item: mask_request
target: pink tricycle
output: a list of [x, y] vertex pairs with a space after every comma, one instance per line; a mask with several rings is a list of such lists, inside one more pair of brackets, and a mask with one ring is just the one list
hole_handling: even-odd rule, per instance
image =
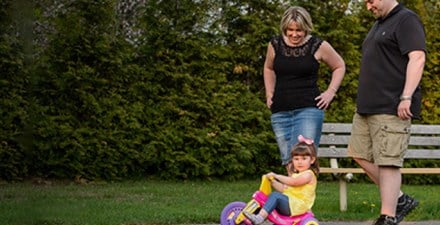
[[[268, 196], [271, 192], [271, 187], [270, 180], [264, 175], [259, 190], [254, 193], [251, 200], [247, 203], [238, 201], [232, 202], [225, 206], [221, 213], [220, 220], [220, 225], [250, 225], [253, 223], [243, 215], [242, 211], [247, 211], [251, 213], [256, 213], [260, 210], [267, 200]], [[275, 209], [267, 218], [271, 222], [276, 225], [319, 225], [318, 220], [315, 218], [313, 213], [309, 211], [301, 215], [293, 216], [287, 216], [279, 214]]]

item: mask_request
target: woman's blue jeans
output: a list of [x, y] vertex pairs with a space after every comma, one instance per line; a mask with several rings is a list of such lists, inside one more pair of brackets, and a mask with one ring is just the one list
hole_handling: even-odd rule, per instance
[[290, 211], [289, 201], [287, 196], [279, 192], [272, 192], [268, 197], [268, 199], [264, 205], [263, 208], [269, 215], [275, 208], [277, 212], [283, 215], [290, 216], [291, 212]]
[[282, 165], [287, 165], [290, 161], [290, 154], [292, 146], [297, 143], [297, 138], [300, 134], [307, 138], [314, 139], [314, 145], [318, 148], [321, 135], [322, 127], [324, 119], [324, 111], [314, 107], [309, 107], [305, 108], [297, 109], [289, 111], [278, 112], [271, 115], [271, 122], [274, 133], [277, 141], [281, 156]]

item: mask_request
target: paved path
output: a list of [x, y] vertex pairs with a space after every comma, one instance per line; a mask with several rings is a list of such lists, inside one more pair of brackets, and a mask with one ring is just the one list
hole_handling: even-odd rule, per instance
[[[318, 224], [323, 225], [370, 225], [374, 222], [372, 221], [365, 221], [363, 222], [321, 222]], [[403, 221], [398, 225], [440, 225], [440, 221]]]
[[[356, 221], [350, 222], [345, 221], [343, 222], [338, 221], [335, 221], [331, 222], [319, 222], [319, 225], [372, 225], [373, 221], [366, 221], [360, 222]], [[400, 223], [398, 224], [400, 225], [440, 225], [440, 221], [404, 221]], [[265, 222], [261, 225], [272, 225], [272, 223], [269, 223]], [[217, 224], [203, 224], [206, 225], [219, 225]], [[190, 225], [192, 224], [188, 224], [186, 225]]]

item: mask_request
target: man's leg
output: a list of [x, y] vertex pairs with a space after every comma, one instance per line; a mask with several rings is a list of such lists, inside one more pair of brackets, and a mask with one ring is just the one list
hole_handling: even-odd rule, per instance
[[[402, 221], [405, 216], [410, 212], [419, 204], [417, 200], [405, 194], [401, 191], [399, 191], [398, 201], [395, 203], [399, 205], [397, 205], [395, 210], [395, 214], [398, 222]], [[363, 159], [359, 158], [353, 158], [359, 166], [360, 165], [372, 181], [379, 187], [379, 167], [373, 163]], [[399, 171], [399, 175], [392, 175], [390, 179], [392, 179], [396, 176], [401, 179], [400, 169]], [[390, 212], [390, 209], [381, 208], [381, 212]], [[401, 181], [393, 181], [394, 184], [398, 184], [400, 187]], [[388, 201], [386, 200], [381, 198], [381, 201]], [[382, 190], [381, 195], [382, 197]]]
[[[390, 217], [389, 220], [397, 222], [397, 219], [390, 219], [392, 218], [396, 218], [396, 214], [397, 200], [400, 192], [401, 176], [399, 168], [395, 167], [390, 167], [378, 166], [364, 159], [354, 158], [355, 161], [359, 164], [374, 183], [379, 187], [381, 202], [381, 207], [380, 214], [386, 216], [381, 216], [374, 224], [386, 224], [383, 222], [389, 218], [386, 217]], [[396, 224], [398, 223], [391, 223]]]
[[373, 163], [368, 161], [364, 159], [358, 158], [353, 158], [356, 162], [359, 166], [360, 165], [365, 172], [373, 182], [377, 185], [379, 185], [379, 167]]
[[400, 191], [401, 181], [401, 175], [399, 167], [383, 166], [379, 166], [379, 187], [381, 198], [381, 215], [387, 215], [392, 217], [396, 217], [396, 211], [397, 203]]
[[[401, 177], [399, 168], [393, 167], [380, 167], [366, 160], [358, 158], [353, 158], [363, 169], [370, 178], [379, 188], [381, 199], [381, 214], [382, 214], [394, 217], [395, 215], [395, 211], [400, 190]], [[397, 196], [395, 196], [395, 186], [399, 187], [398, 188]]]
[[[379, 187], [381, 195], [381, 213], [396, 218], [398, 223], [411, 211], [418, 205], [418, 202], [414, 199], [400, 191], [401, 181], [401, 175], [399, 167], [403, 165], [402, 158], [389, 158], [388, 155], [404, 154], [404, 150], [400, 149], [398, 143], [409, 139], [409, 133], [410, 121], [402, 121], [394, 116], [384, 115], [365, 117], [354, 115], [353, 124], [352, 136], [354, 135], [353, 141], [350, 139], [349, 151], [356, 162], [363, 168], [366, 173]], [[363, 154], [372, 149], [375, 155], [372, 159], [370, 155]], [[390, 166], [379, 166], [372, 163], [377, 160], [379, 164], [388, 165]], [[383, 150], [390, 152], [386, 155], [382, 155]], [[383, 143], [387, 143], [387, 146], [383, 149]], [[376, 149], [382, 149], [379, 151]], [[401, 135], [396, 135], [398, 133]]]

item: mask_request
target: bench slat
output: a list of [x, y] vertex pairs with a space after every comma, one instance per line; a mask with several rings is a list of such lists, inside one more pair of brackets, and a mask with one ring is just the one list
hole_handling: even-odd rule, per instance
[[440, 146], [440, 137], [436, 137], [418, 136], [411, 136], [409, 145], [422, 146]]
[[335, 133], [350, 133], [352, 128], [352, 124], [350, 123], [324, 123], [322, 128], [322, 132], [325, 133], [330, 133], [328, 132]]
[[[440, 150], [418, 149], [416, 150], [412, 149], [408, 149], [404, 159], [440, 159]], [[351, 157], [347, 155], [347, 149], [345, 148], [319, 148], [318, 153], [318, 157], [325, 158], [349, 158]]]
[[[323, 134], [321, 137], [320, 142], [320, 146], [331, 145], [343, 145], [347, 147], [350, 136], [350, 134], [345, 135], [341, 135]], [[440, 146], [440, 135], [439, 137], [419, 136], [411, 136], [409, 146]]]
[[418, 149], [416, 150], [407, 150], [406, 154], [405, 155], [405, 159], [440, 159], [440, 150], [430, 150], [422, 149]]
[[347, 146], [350, 137], [349, 133], [348, 135], [332, 135], [322, 134], [321, 137], [320, 142], [320, 146], [323, 145], [343, 145]]
[[[322, 132], [325, 133], [349, 133], [351, 132], [352, 124], [350, 123], [324, 123], [323, 125]], [[411, 127], [411, 134], [433, 134], [440, 135], [440, 125], [436, 125], [416, 124], [412, 124]]]
[[[440, 174], [440, 168], [402, 168], [400, 169], [402, 174]], [[321, 168], [320, 169], [320, 173], [339, 173], [343, 174], [350, 173], [366, 173], [360, 168], [333, 168], [323, 167]]]
[[440, 125], [423, 125], [413, 124], [411, 127], [411, 133], [414, 134], [440, 134]]

